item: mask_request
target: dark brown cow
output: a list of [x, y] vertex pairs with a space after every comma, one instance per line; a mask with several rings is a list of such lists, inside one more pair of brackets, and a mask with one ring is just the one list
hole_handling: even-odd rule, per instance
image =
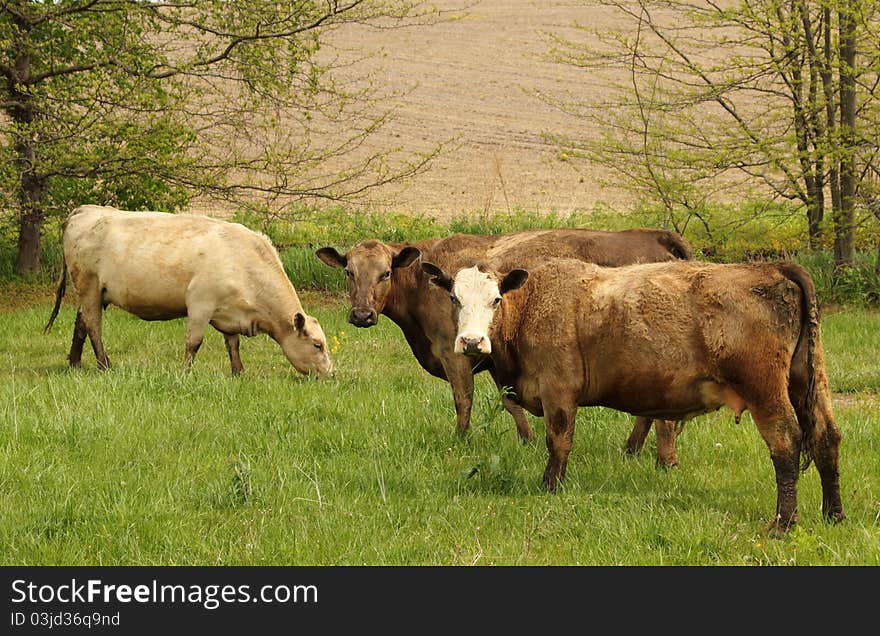
[[[345, 269], [351, 308], [348, 321], [361, 328], [376, 325], [380, 314], [385, 314], [401, 328], [418, 362], [432, 375], [448, 381], [452, 387], [459, 432], [469, 428], [475, 373], [487, 369], [488, 360], [470, 360], [454, 354], [451, 344], [455, 328], [446, 310], [427, 300], [428, 280], [419, 267], [409, 267], [419, 256], [452, 270], [479, 261], [489, 261], [501, 269], [517, 264], [536, 265], [555, 257], [568, 257], [609, 266], [692, 258], [690, 246], [676, 233], [662, 230], [638, 229], [615, 232], [569, 229], [531, 230], [499, 235], [458, 234], [442, 239], [430, 239], [421, 242], [389, 245], [376, 240], [363, 240], [344, 255], [329, 246], [315, 252], [326, 265]], [[657, 425], [657, 460], [659, 464], [672, 465], [676, 463], [674, 422], [662, 422]], [[626, 445], [627, 453], [639, 453], [652, 423], [651, 418], [638, 418]], [[505, 406], [514, 418], [520, 436], [526, 440], [535, 437], [522, 409], [505, 398]]]
[[807, 271], [793, 263], [773, 263], [720, 265], [692, 261], [604, 268], [569, 259], [555, 259], [531, 272], [516, 268], [505, 274], [476, 266], [459, 270], [453, 279], [430, 262], [421, 267], [446, 294], [432, 295], [429, 302], [439, 302], [447, 294], [446, 308], [458, 326], [454, 342], [456, 352], [491, 355], [495, 382], [513, 388], [516, 401], [532, 413], [545, 417], [549, 457], [544, 476], [545, 486], [553, 492], [564, 478], [578, 406], [600, 405], [646, 417], [681, 420], [728, 405], [738, 417], [748, 409], [769, 449], [777, 477], [777, 503], [773, 530], [784, 531], [797, 520], [798, 457], [815, 461], [822, 480], [824, 517], [835, 522], [844, 518], [838, 483], [839, 432], [834, 422], [824, 362], [815, 288]]

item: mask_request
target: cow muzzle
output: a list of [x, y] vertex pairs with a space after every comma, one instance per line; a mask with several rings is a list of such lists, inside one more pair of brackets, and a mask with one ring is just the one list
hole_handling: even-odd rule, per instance
[[456, 340], [455, 352], [470, 356], [479, 355], [485, 355], [491, 353], [491, 345], [489, 340], [484, 336], [478, 336], [474, 337], [461, 335]]
[[377, 322], [378, 319], [377, 312], [371, 308], [352, 308], [349, 315], [349, 322], [354, 326], [364, 328], [374, 326]]

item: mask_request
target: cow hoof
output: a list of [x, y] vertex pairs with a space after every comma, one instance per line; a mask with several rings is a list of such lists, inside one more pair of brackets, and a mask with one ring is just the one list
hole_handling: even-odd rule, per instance
[[545, 473], [543, 480], [543, 485], [546, 491], [551, 494], [556, 494], [557, 492], [558, 486], [561, 480], [556, 474]]
[[663, 470], [669, 470], [677, 467], [677, 460], [664, 460], [658, 459], [655, 464], [655, 468]]
[[769, 538], [780, 539], [785, 537], [789, 530], [791, 530], [796, 525], [797, 517], [795, 516], [787, 522], [784, 522], [778, 518], [773, 521], [766, 530], [766, 533]]
[[829, 513], [824, 513], [823, 515], [827, 523], [835, 524], [839, 523], [846, 519], [845, 513], [841, 510], [837, 510]]
[[520, 441], [524, 444], [530, 445], [535, 443], [537, 438], [534, 432], [530, 430], [529, 434], [524, 434], [520, 432], [519, 437]]

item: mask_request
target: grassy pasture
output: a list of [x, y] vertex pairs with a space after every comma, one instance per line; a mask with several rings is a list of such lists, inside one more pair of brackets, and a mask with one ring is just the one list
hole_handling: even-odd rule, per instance
[[[619, 451], [632, 423], [628, 416], [605, 409], [580, 409], [566, 486], [555, 497], [544, 493], [539, 482], [547, 458], [544, 444], [521, 445], [486, 373], [478, 376], [472, 431], [465, 437], [456, 436], [449, 385], [426, 374], [415, 362], [398, 328], [383, 317], [373, 330], [356, 330], [345, 322], [345, 303], [338, 295], [301, 292], [305, 308], [319, 318], [330, 340], [339, 372], [335, 379], [316, 381], [296, 375], [275, 344], [263, 336], [241, 341], [245, 376], [232, 379], [221, 335], [210, 332], [189, 375], [182, 373], [183, 321], [146, 323], [113, 308], [106, 313], [104, 335], [114, 369], [99, 373], [87, 344], [83, 369], [73, 373], [65, 368], [73, 321], [73, 307], [66, 303], [50, 336], [40, 335], [50, 309], [48, 297], [0, 312], [0, 556], [4, 565], [328, 564], [527, 564], [732, 565], [779, 564], [880, 565], [880, 313], [848, 309], [823, 318], [826, 354], [844, 441], [841, 459], [842, 497], [849, 519], [835, 527], [820, 520], [821, 492], [814, 466], [800, 478], [800, 525], [783, 540], [763, 535], [775, 506], [775, 483], [767, 449], [747, 415], [738, 426], [727, 410], [690, 421], [679, 439], [679, 468], [667, 471], [654, 468], [652, 434], [642, 456], [628, 459]], [[541, 439], [544, 421], [530, 418]]]

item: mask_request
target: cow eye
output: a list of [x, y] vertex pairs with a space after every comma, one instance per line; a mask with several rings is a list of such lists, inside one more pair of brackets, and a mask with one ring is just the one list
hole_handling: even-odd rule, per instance
[[317, 342], [312, 345], [318, 350], [322, 350], [323, 348], [323, 344], [319, 342]]
[[495, 298], [493, 302], [493, 305], [497, 306], [501, 301], [503, 299], [499, 296], [500, 297]]
[[346, 276], [350, 278], [354, 276], [353, 272], [349, 269], [345, 269], [345, 272]]
[[388, 270], [381, 275], [379, 279], [381, 281], [389, 278], [391, 274], [391, 270]]
[[460, 303], [458, 299], [455, 295], [450, 295], [450, 297], [452, 304], [457, 306], [461, 304]]

